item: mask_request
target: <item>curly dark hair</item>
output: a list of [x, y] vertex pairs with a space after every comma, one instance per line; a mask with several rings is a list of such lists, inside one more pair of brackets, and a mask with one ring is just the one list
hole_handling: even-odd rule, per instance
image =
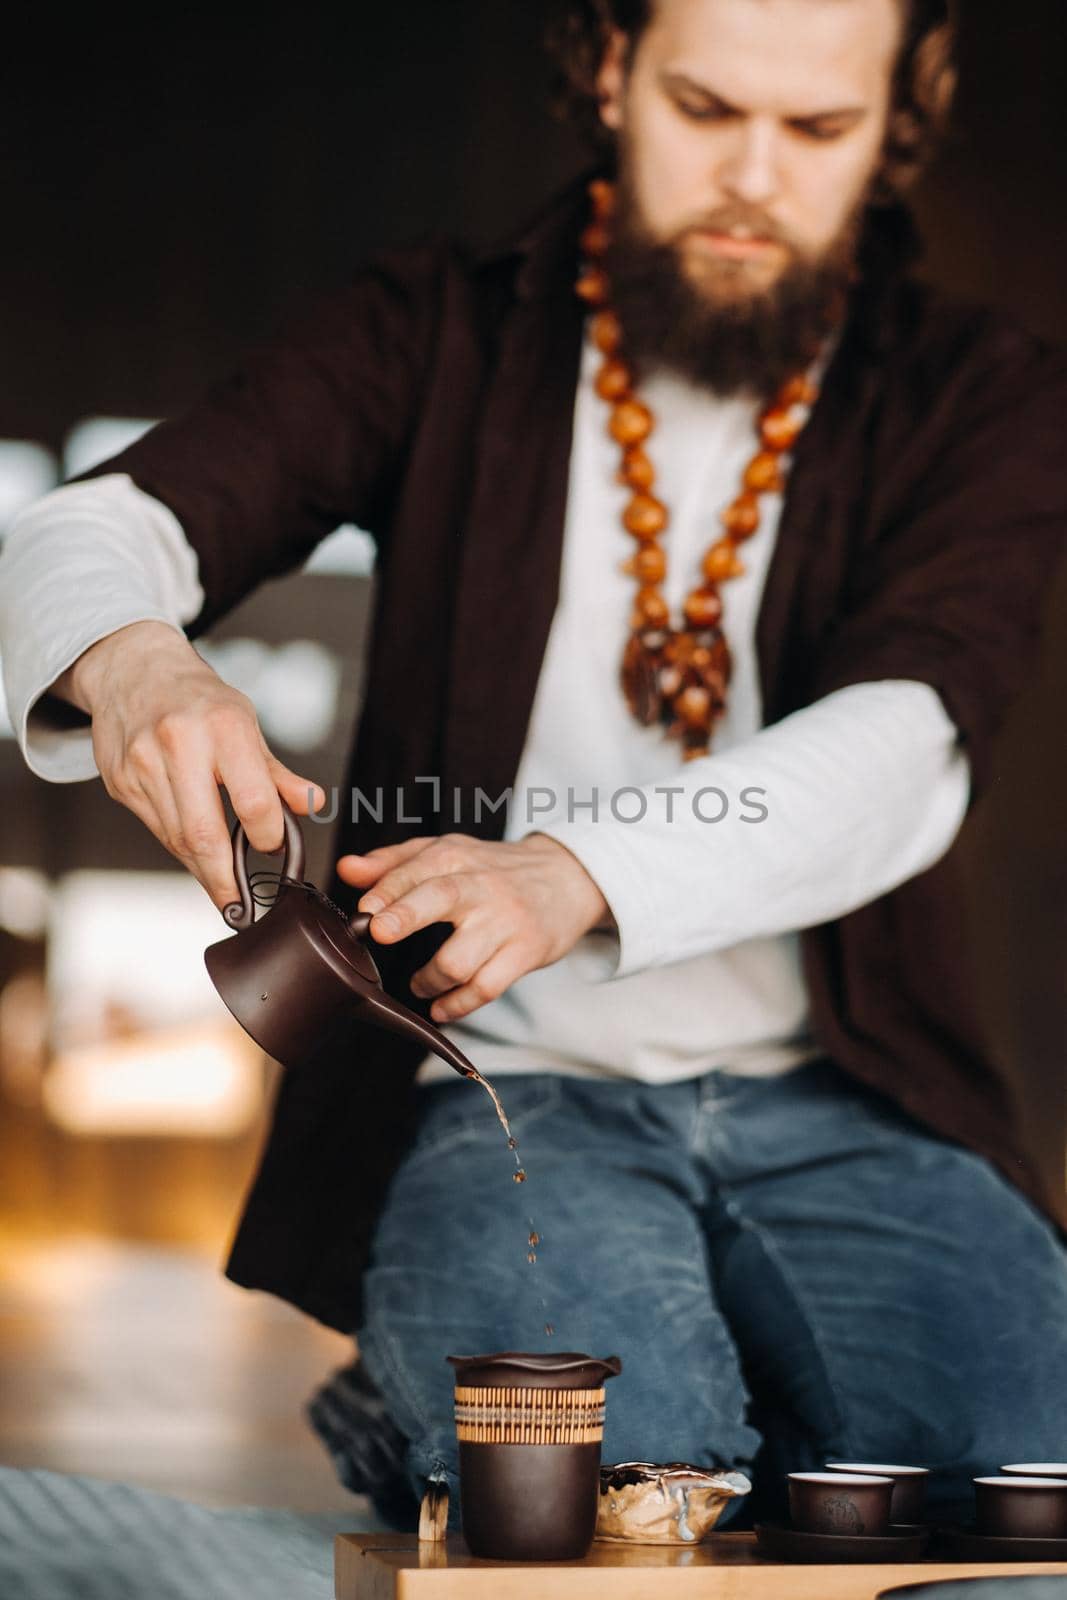
[[[891, 114], [875, 198], [895, 200], [912, 182], [928, 161], [947, 123], [955, 86], [955, 0], [903, 0], [908, 17], [895, 71]], [[550, 0], [545, 42], [556, 68], [554, 103], [557, 113], [575, 122], [589, 141], [602, 150], [610, 150], [615, 140], [599, 119], [595, 79], [610, 32], [617, 27], [629, 37], [631, 51], [651, 19], [655, 0]]]

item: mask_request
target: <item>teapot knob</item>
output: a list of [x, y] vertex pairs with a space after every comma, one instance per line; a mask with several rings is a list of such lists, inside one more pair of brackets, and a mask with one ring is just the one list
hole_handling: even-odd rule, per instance
[[[242, 824], [238, 818], [231, 832], [234, 873], [241, 899], [222, 907], [222, 915], [230, 926], [240, 931], [252, 926], [255, 918], [255, 905], [249, 881], [247, 859], [248, 841]], [[284, 832], [281, 876], [302, 880], [304, 868], [304, 841], [297, 818], [285, 801], [279, 796], [283, 814]]]
[[356, 911], [347, 921], [348, 930], [355, 938], [367, 938], [369, 926], [372, 917], [372, 913]]

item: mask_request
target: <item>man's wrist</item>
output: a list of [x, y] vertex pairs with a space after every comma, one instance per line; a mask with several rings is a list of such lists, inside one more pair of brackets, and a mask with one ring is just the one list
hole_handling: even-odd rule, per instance
[[170, 624], [155, 620], [141, 620], [115, 630], [88, 646], [50, 686], [48, 692], [92, 716], [101, 681], [120, 654], [134, 647], [150, 648], [154, 651], [165, 649], [189, 650], [190, 646], [182, 634]]
[[588, 922], [586, 931], [597, 931], [612, 932], [617, 931], [613, 913], [596, 881], [578, 858], [559, 840], [538, 830], [534, 830], [523, 836], [523, 841], [534, 840], [543, 841], [556, 846], [567, 855], [582, 874], [583, 886], [588, 890], [590, 905], [590, 916], [596, 919]]

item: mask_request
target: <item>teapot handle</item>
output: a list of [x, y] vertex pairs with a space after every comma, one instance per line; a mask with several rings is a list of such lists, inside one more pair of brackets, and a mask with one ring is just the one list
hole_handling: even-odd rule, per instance
[[[247, 861], [248, 841], [242, 824], [238, 818], [231, 832], [234, 873], [240, 896], [240, 900], [227, 904], [222, 910], [222, 915], [230, 926], [241, 931], [251, 926], [255, 918], [255, 904], [249, 882]], [[279, 796], [283, 813], [284, 833], [281, 875], [300, 880], [303, 876], [305, 858], [303, 837], [297, 818], [284, 800]]]

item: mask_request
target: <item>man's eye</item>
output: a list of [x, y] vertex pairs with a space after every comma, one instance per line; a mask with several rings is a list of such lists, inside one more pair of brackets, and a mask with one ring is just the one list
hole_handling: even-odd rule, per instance
[[799, 121], [789, 124], [794, 131], [803, 138], [816, 142], [830, 142], [841, 138], [847, 130], [843, 125]]
[[679, 100], [675, 102], [677, 109], [686, 117], [691, 120], [702, 121], [720, 121], [725, 120], [732, 114], [723, 107], [702, 103], [698, 104]]

